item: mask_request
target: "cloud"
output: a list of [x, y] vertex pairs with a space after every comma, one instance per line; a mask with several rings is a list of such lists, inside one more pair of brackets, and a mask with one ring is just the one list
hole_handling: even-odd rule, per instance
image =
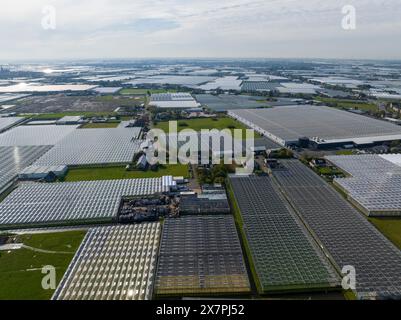
[[[78, 1], [60, 0], [2, 0], [2, 9], [0, 13], [0, 37], [8, 40], [1, 42], [0, 59], [63, 58], [174, 57], [336, 57], [383, 58], [400, 57], [401, 45], [393, 39], [400, 39], [401, 33], [399, 18], [401, 11], [399, 0], [341, 0], [337, 1], [317, 0], [218, 0], [82, 0]], [[347, 4], [355, 5], [357, 12], [357, 29], [353, 31], [346, 31], [341, 28], [342, 13], [340, 8]], [[41, 23], [43, 17], [42, 8], [47, 5], [52, 5], [56, 10], [57, 30], [43, 30]]]

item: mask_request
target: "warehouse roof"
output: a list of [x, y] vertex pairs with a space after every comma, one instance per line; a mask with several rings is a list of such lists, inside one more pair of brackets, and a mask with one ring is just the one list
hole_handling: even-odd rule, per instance
[[200, 104], [193, 98], [191, 94], [187, 93], [162, 93], [160, 94], [152, 94], [151, 99], [149, 104], [158, 108], [179, 108], [188, 109], [193, 108], [200, 107]]
[[401, 127], [384, 121], [324, 106], [304, 106], [292, 106], [266, 109], [246, 110], [230, 110], [228, 114], [244, 123], [267, 135], [270, 134], [283, 143], [297, 142], [300, 137], [316, 138], [322, 142], [351, 141], [355, 141], [359, 144], [369, 143], [377, 141], [384, 141], [401, 138]]

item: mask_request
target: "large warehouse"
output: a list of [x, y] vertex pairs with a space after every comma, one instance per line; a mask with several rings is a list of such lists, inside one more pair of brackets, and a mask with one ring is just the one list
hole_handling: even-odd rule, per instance
[[335, 179], [334, 182], [337, 186], [347, 193], [348, 199], [368, 216], [401, 216], [401, 199], [400, 195], [401, 185], [401, 155], [360, 155], [338, 156], [326, 156], [327, 160], [348, 173], [351, 177]]
[[152, 94], [150, 100], [149, 105], [157, 108], [166, 109], [186, 109], [197, 108], [201, 105], [194, 99], [190, 93], [161, 93], [159, 94]]
[[161, 226], [159, 222], [132, 225], [102, 227], [90, 229], [72, 261], [53, 297], [54, 300], [148, 300], [152, 299], [154, 277], [161, 230]]
[[366, 145], [388, 141], [401, 140], [401, 127], [384, 121], [324, 106], [316, 106], [304, 105], [302, 106], [292, 106], [276, 108], [260, 109], [232, 110], [228, 111], [228, 115], [236, 119], [283, 146], [298, 144], [300, 138], [308, 138], [312, 147], [317, 148], [342, 146], [347, 144]]

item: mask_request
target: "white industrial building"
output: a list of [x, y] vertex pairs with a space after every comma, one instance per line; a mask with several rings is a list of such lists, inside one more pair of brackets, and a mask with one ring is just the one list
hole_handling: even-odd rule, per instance
[[55, 122], [57, 123], [55, 124], [60, 125], [72, 125], [79, 124], [82, 120], [83, 117], [81, 116], [65, 116]]
[[149, 104], [151, 106], [162, 109], [189, 109], [198, 108], [202, 105], [194, 99], [190, 93], [163, 93], [159, 94], [152, 94]]
[[325, 106], [300, 105], [276, 108], [258, 109], [229, 110], [227, 114], [277, 143], [283, 146], [298, 144], [300, 139], [308, 138], [308, 142], [313, 148], [336, 147], [347, 145], [369, 145], [396, 140], [401, 140], [401, 127], [388, 122]]

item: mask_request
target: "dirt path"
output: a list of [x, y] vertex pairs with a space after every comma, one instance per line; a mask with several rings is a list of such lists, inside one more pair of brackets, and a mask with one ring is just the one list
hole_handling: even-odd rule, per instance
[[51, 254], [70, 254], [68, 255], [74, 254], [74, 252], [58, 251], [53, 251], [40, 249], [32, 247], [25, 245], [23, 245], [22, 248], [37, 252]]

